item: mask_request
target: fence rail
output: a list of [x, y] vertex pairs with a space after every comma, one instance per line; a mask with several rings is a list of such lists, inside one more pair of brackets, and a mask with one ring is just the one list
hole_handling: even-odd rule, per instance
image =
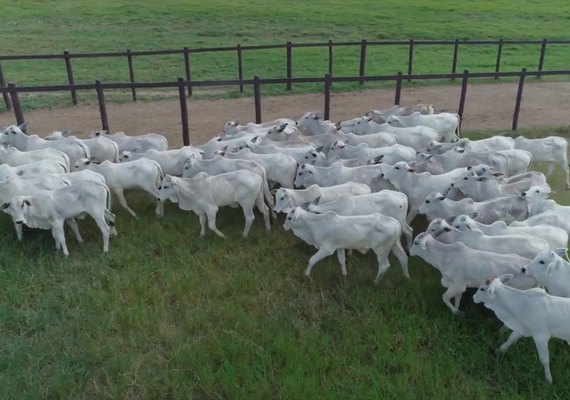
[[[127, 63], [130, 82], [135, 85], [135, 57], [144, 56], [180, 55], [184, 66], [185, 81], [193, 81], [191, 70], [191, 55], [201, 53], [235, 52], [237, 61], [237, 82], [242, 82], [244, 74], [243, 65], [243, 52], [260, 50], [283, 49], [286, 66], [286, 79], [293, 79], [293, 49], [300, 48], [328, 48], [328, 74], [333, 74], [334, 65], [333, 60], [333, 47], [359, 47], [360, 51], [358, 67], [355, 72], [359, 77], [358, 82], [363, 85], [365, 81], [371, 81], [366, 75], [366, 65], [371, 61], [367, 55], [369, 46], [408, 46], [407, 71], [406, 79], [410, 81], [415, 78], [414, 72], [414, 53], [418, 46], [452, 46], [453, 54], [453, 60], [450, 70], [454, 80], [457, 72], [458, 56], [461, 48], [466, 46], [497, 45], [497, 51], [494, 79], [498, 79], [500, 70], [503, 46], [507, 44], [512, 45], [540, 45], [540, 53], [537, 58], [537, 71], [536, 78], [541, 78], [545, 61], [546, 49], [549, 44], [559, 44], [570, 45], [570, 39], [560, 40], [512, 40], [503, 38], [496, 40], [415, 40], [369, 41], [365, 39], [358, 41], [337, 41], [298, 43], [287, 42], [283, 44], [253, 45], [243, 45], [201, 48], [191, 48], [136, 51], [131, 50], [112, 52], [74, 53], [67, 50], [59, 54], [5, 55], [0, 55], [0, 88], [6, 88], [6, 81], [11, 80], [4, 76], [1, 62], [29, 60], [63, 60], [68, 80], [71, 100], [73, 104], [77, 104], [77, 96], [75, 90], [81, 89], [71, 87], [75, 81], [74, 76], [73, 59], [92, 58], [123, 57], [127, 59]], [[9, 96], [2, 97], [8, 111], [12, 106]], [[132, 102], [137, 100], [136, 90], [138, 86], [131, 86]], [[292, 90], [292, 80], [284, 81], [287, 90]], [[244, 89], [243, 84], [238, 84], [239, 90], [242, 94]], [[188, 88], [188, 96], [192, 95], [192, 84]], [[140, 86], [142, 88], [151, 88], [157, 86]]]
[[13, 105], [14, 114], [17, 124], [25, 123], [24, 115], [19, 100], [19, 93], [74, 91], [96, 91], [100, 114], [102, 129], [109, 130], [109, 125], [104, 94], [105, 90], [148, 88], [178, 88], [181, 114], [183, 143], [189, 145], [189, 128], [186, 90], [190, 90], [195, 87], [238, 86], [253, 86], [255, 120], [257, 124], [262, 122], [262, 102], [261, 89], [262, 85], [273, 84], [288, 85], [307, 83], [323, 83], [324, 103], [324, 116], [328, 119], [330, 115], [330, 108], [331, 86], [335, 83], [346, 82], [391, 81], [395, 83], [394, 104], [400, 104], [403, 79], [425, 80], [462, 79], [461, 91], [458, 107], [458, 113], [463, 120], [469, 80], [476, 78], [519, 77], [518, 88], [514, 106], [512, 125], [513, 130], [517, 129], [523, 95], [525, 78], [535, 76], [555, 76], [570, 75], [570, 70], [537, 71], [528, 71], [524, 68], [517, 72], [476, 72], [472, 73], [465, 69], [462, 73], [442, 74], [427, 74], [405, 75], [400, 72], [395, 75], [369, 76], [332, 76], [328, 73], [322, 77], [298, 78], [267, 78], [263, 79], [257, 76], [252, 79], [209, 81], [195, 81], [179, 78], [175, 81], [142, 83], [143, 82], [115, 83], [104, 83], [97, 81], [92, 84], [77, 84], [42, 86], [25, 86], [19, 87], [10, 82], [7, 87], [0, 87], [0, 93], [10, 98]]

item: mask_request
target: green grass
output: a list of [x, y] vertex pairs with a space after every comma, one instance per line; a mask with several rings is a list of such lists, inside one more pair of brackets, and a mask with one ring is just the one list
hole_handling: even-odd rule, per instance
[[[322, 260], [313, 271], [313, 283], [301, 275], [314, 250], [280, 227], [283, 219], [267, 235], [258, 216], [248, 239], [242, 239], [243, 218], [239, 210], [222, 209], [217, 222], [229, 239], [223, 240], [208, 231], [206, 239], [199, 240], [197, 217], [168, 203], [164, 219], [155, 219], [150, 199], [131, 192], [127, 198], [140, 216], [136, 221], [117, 208], [118, 237], [112, 240], [109, 255], [101, 255], [101, 236], [88, 218], [80, 224], [86, 243], [79, 246], [68, 233], [69, 260], [56, 253], [49, 231], [26, 230], [23, 243], [16, 242], [9, 218], [1, 217], [0, 274], [0, 398], [87, 398], [260, 399], [289, 398], [366, 399], [370, 398], [497, 399], [567, 399], [570, 395], [570, 355], [567, 344], [555, 339], [550, 345], [554, 386], [547, 385], [531, 339], [520, 340], [505, 356], [497, 357], [491, 352], [507, 339], [494, 315], [471, 301], [469, 290], [463, 297], [464, 317], [453, 316], [442, 302], [439, 273], [417, 258], [410, 258], [411, 281], [404, 279], [396, 260], [377, 287], [371, 283], [377, 270], [373, 254], [349, 256], [347, 279], [342, 283], [335, 257]], [[558, 173], [551, 182], [559, 202], [570, 205], [570, 193], [563, 190], [563, 179]], [[426, 226], [420, 221], [414, 228], [418, 233]], [[570, 137], [568, 128], [556, 132]], [[528, 136], [549, 133], [529, 131]]]
[[[538, 0], [461, 2], [446, 0], [436, 2], [425, 0], [414, 1], [388, 0], [380, 3], [371, 0], [347, 1], [262, 0], [205, 2], [193, 0], [140, 1], [133, 3], [119, 0], [77, 1], [62, 0], [17, 2], [0, 0], [3, 22], [0, 26], [0, 54], [60, 53], [65, 49], [75, 52], [113, 51], [222, 46], [292, 42], [337, 41], [416, 39], [543, 39], [566, 39], [570, 12], [570, 3], [562, 0], [543, 2]], [[63, 60], [3, 61], [5, 78], [20, 85], [55, 84], [68, 83]], [[96, 78], [106, 82], [124, 82], [128, 80], [127, 58], [73, 59], [75, 79], [79, 83], [92, 83]], [[192, 56], [192, 79], [237, 79], [237, 58], [234, 52], [196, 54]], [[136, 81], [170, 81], [184, 74], [182, 55], [135, 57]], [[258, 75], [264, 78], [285, 76], [285, 49], [243, 52], [244, 77], [249, 78]], [[407, 70], [407, 46], [392, 47], [369, 47], [367, 59], [367, 74], [392, 74]], [[451, 72], [452, 46], [421, 46], [416, 48], [414, 59], [414, 73], [436, 73]], [[293, 76], [324, 76], [328, 67], [327, 49], [309, 49], [293, 50]], [[496, 46], [460, 47], [457, 71], [494, 71]], [[536, 69], [538, 62], [540, 45], [504, 45], [502, 70]], [[338, 76], [357, 75], [359, 67], [359, 47], [341, 47], [334, 50], [334, 74]], [[568, 68], [570, 46], [552, 44], [547, 50], [544, 69]], [[322, 90], [321, 85], [296, 85], [295, 92]], [[58, 99], [44, 100], [45, 105], [59, 105]], [[356, 85], [337, 85], [335, 89], [352, 88]]]

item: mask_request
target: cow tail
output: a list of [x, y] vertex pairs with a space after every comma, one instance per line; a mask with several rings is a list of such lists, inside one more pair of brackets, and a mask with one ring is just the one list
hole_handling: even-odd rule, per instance
[[460, 131], [461, 117], [459, 114], [458, 114], [456, 114], [456, 115], [458, 119], [458, 124], [456, 128], [456, 134], [459, 139], [460, 135]]

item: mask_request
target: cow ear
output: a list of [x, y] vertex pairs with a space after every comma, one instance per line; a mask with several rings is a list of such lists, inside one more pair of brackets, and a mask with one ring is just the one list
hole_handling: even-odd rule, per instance
[[477, 181], [482, 182], [484, 182], [488, 180], [488, 178], [484, 176], [482, 176], [478, 178]]
[[436, 199], [440, 201], [444, 200], [445, 198], [445, 196], [438, 196]]
[[565, 257], [567, 253], [568, 249], [566, 248], [555, 248], [557, 249], [553, 249], [553, 252], [559, 256], [561, 257]]
[[473, 219], [477, 217], [478, 216], [478, 212], [475, 211], [470, 213], [469, 212], [468, 216]]
[[494, 171], [493, 176], [497, 177], [505, 175], [504, 174], [500, 172], [495, 172]]
[[448, 227], [444, 227], [443, 230], [446, 232], [450, 232], [451, 230], [452, 229]]
[[301, 207], [303, 209], [308, 211], [309, 210], [309, 206], [312, 204], [310, 202], [306, 202], [302, 204]]
[[319, 204], [320, 198], [320, 196], [317, 197], [313, 200], [311, 204], [314, 205], [315, 205]]
[[252, 144], [253, 143], [256, 143], [259, 137], [260, 136], [256, 136], [250, 140]]
[[274, 189], [269, 192], [273, 195], [275, 195], [277, 193], [278, 189]]
[[15, 174], [18, 176], [23, 176], [24, 175], [24, 171], [19, 171]]
[[95, 156], [91, 156], [90, 158], [89, 156], [89, 161], [92, 162], [95, 160]]
[[313, 174], [313, 171], [309, 170], [307, 170], [308, 173]]
[[0, 207], [1, 210], [3, 210], [7, 209], [10, 205], [10, 203], [8, 202], [3, 204]]
[[27, 199], [23, 201], [23, 205], [31, 206], [31, 204]]
[[324, 147], [324, 145], [322, 145], [318, 147], [314, 150], [321, 153]]
[[27, 128], [27, 122], [25, 122], [19, 125], [18, 124], [18, 128], [23, 132], [26, 132]]
[[413, 168], [408, 168], [408, 172], [410, 172], [411, 173], [417, 171]]

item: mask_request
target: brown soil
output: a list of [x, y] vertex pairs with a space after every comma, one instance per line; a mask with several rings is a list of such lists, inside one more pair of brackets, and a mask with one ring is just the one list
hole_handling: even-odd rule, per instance
[[[129, 134], [156, 132], [166, 133], [171, 147], [182, 145], [179, 103], [177, 99], [142, 103], [111, 104], [107, 107], [110, 127], [112, 131], [122, 130]], [[469, 85], [462, 130], [510, 129], [517, 88], [515, 83]], [[529, 81], [525, 87], [519, 123], [519, 127], [565, 126], [570, 125], [570, 82], [543, 82]], [[253, 98], [214, 100], [189, 100], [190, 139], [193, 144], [203, 143], [220, 131], [227, 120], [239, 118], [243, 122], [254, 120]], [[80, 137], [100, 128], [98, 106], [80, 106], [71, 108], [33, 111], [25, 114], [30, 132], [42, 135], [53, 130], [70, 130]], [[366, 91], [333, 94], [331, 101], [331, 120], [338, 121], [360, 115], [371, 108], [386, 108], [393, 104], [394, 91], [390, 89], [371, 89]], [[323, 94], [305, 94], [274, 97], [262, 96], [262, 113], [264, 121], [286, 116], [296, 118], [308, 110], [320, 111], [323, 107]], [[436, 86], [403, 89], [401, 104], [426, 103], [434, 104], [436, 110], [457, 111], [460, 92], [460, 86]], [[1, 113], [0, 126], [12, 125], [15, 121], [12, 113]]]

